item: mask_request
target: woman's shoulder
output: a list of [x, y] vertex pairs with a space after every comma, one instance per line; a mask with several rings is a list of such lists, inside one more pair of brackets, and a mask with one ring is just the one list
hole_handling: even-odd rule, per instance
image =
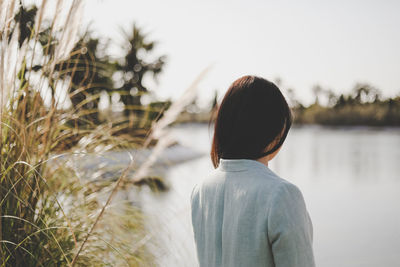
[[300, 188], [296, 185], [284, 179], [280, 178], [279, 182], [276, 183], [274, 188], [271, 193], [270, 197], [269, 206], [269, 210], [276, 210], [278, 213], [285, 209], [287, 212], [295, 214], [301, 214], [306, 211], [306, 207], [304, 198]]
[[302, 196], [300, 189], [294, 184], [278, 175], [269, 168], [266, 167], [262, 169], [257, 169], [247, 170], [243, 172], [226, 172], [215, 169], [211, 171], [203, 180], [198, 182], [192, 189], [192, 197], [201, 191], [203, 192], [214, 191], [225, 187], [226, 183], [232, 182], [235, 183], [234, 189], [244, 190], [251, 194], [260, 196], [260, 194], [271, 200], [271, 198], [288, 198], [293, 197], [297, 198]]
[[262, 193], [268, 198], [268, 202], [272, 203], [276, 203], [287, 202], [294, 203], [292, 202], [300, 203], [304, 201], [301, 191], [298, 186], [286, 179], [277, 174], [267, 167], [264, 172], [257, 172], [255, 182], [252, 187], [257, 191]]
[[191, 199], [193, 200], [200, 192], [201, 191], [209, 191], [214, 188], [222, 186], [224, 181], [224, 177], [219, 174], [217, 170], [214, 169], [204, 178], [193, 186], [191, 194]]
[[255, 178], [255, 183], [258, 187], [263, 188], [267, 188], [271, 191], [277, 192], [282, 191], [287, 191], [291, 192], [295, 191], [299, 191], [299, 188], [288, 180], [282, 177], [273, 171], [268, 167], [265, 167], [265, 168], [261, 170], [259, 169], [254, 171], [250, 171], [247, 175], [251, 177]]
[[275, 192], [274, 196], [277, 198], [302, 198], [302, 194], [301, 191], [298, 186], [284, 179], [280, 179], [282, 180], [276, 185]]

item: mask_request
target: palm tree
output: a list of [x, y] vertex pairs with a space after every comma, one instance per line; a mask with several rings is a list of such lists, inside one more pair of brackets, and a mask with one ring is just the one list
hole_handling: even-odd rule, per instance
[[316, 86], [313, 86], [312, 90], [315, 97], [315, 101], [314, 104], [319, 105], [320, 99], [319, 100], [320, 95], [323, 90], [324, 89], [320, 86], [318, 85], [314, 85]]
[[82, 112], [87, 114], [80, 117], [80, 122], [90, 122], [97, 123], [99, 122], [98, 113], [98, 106], [100, 99], [100, 94], [102, 91], [109, 92], [113, 90], [114, 88], [112, 77], [115, 70], [115, 64], [111, 62], [107, 56], [102, 56], [104, 48], [100, 48], [99, 39], [90, 37], [87, 32], [77, 43], [70, 58], [67, 60], [68, 64], [60, 64], [59, 69], [61, 73], [65, 73], [59, 77], [64, 78], [68, 76], [71, 80], [71, 84], [69, 94], [72, 105], [76, 112]]
[[[38, 8], [34, 5], [28, 8], [21, 4], [17, 13], [14, 18], [15, 22], [18, 23], [18, 26], [20, 34], [18, 40], [20, 48], [21, 47], [24, 41], [30, 38], [35, 21], [35, 19], [37, 12]], [[14, 28], [13, 31], [15, 30]]]
[[143, 79], [145, 75], [149, 73], [153, 75], [153, 78], [157, 78], [158, 74], [160, 74], [165, 63], [165, 56], [161, 56], [151, 61], [145, 59], [153, 50], [156, 44], [154, 41], [147, 41], [146, 36], [138, 26], [134, 24], [130, 34], [125, 33], [129, 46], [122, 64], [117, 64], [117, 69], [123, 73], [123, 85], [117, 89], [125, 106], [124, 114], [132, 121], [136, 115], [136, 122], [138, 117], [145, 112], [142, 110], [141, 97], [149, 91], [143, 84]]
[[380, 98], [381, 93], [378, 89], [368, 84], [359, 83], [358, 85], [357, 83], [353, 90], [354, 99], [357, 103], [374, 102], [378, 102]]

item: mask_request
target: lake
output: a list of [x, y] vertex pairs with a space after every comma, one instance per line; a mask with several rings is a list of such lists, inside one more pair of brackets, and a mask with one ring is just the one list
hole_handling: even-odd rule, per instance
[[[375, 267], [379, 266], [390, 267], [400, 267], [400, 129], [382, 128], [378, 129], [364, 128], [338, 129], [311, 126], [292, 128], [284, 145], [275, 159], [270, 162], [270, 168], [283, 178], [297, 185], [303, 193], [314, 227], [314, 249], [317, 266], [326, 267]], [[169, 167], [165, 177], [172, 189], [166, 193], [152, 194], [145, 190], [141, 194], [144, 212], [153, 241], [151, 245], [156, 253], [158, 264], [163, 267], [198, 266], [195, 251], [190, 218], [190, 194], [194, 185], [204, 179], [212, 169], [209, 153], [212, 133], [205, 124], [189, 124], [173, 127], [173, 133], [181, 144], [202, 153], [199, 158]]]

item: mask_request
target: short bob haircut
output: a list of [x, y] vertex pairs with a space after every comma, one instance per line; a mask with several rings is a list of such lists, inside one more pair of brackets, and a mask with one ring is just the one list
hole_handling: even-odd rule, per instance
[[211, 160], [216, 169], [219, 165], [220, 158], [229, 159], [258, 159], [262, 157], [273, 153], [281, 147], [285, 140], [292, 123], [292, 116], [291, 111], [284, 97], [278, 87], [273, 83], [260, 77], [254, 76], [244, 76], [233, 82], [226, 93], [218, 109], [214, 129], [214, 133], [211, 151]]

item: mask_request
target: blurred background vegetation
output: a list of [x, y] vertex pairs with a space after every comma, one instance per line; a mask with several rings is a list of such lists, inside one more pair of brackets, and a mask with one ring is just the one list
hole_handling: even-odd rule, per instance
[[[289, 97], [292, 104], [295, 116], [295, 123], [300, 124], [316, 124], [334, 126], [400, 126], [400, 96], [382, 99], [380, 90], [368, 84], [357, 84], [349, 94], [343, 94], [337, 95], [331, 90], [325, 89], [317, 85], [312, 89], [315, 96], [314, 103], [306, 107], [296, 100], [293, 91], [289, 91]], [[320, 98], [325, 98], [326, 105], [321, 104]]]
[[[124, 57], [117, 60], [110, 58], [107, 53], [108, 43], [100, 38], [95, 38], [89, 30], [81, 33], [80, 21], [82, 1], [56, 2], [50, 18], [44, 16], [49, 5], [49, 1], [42, 1], [39, 6], [25, 5], [19, 1], [0, 1], [1, 34], [0, 69], [1, 102], [0, 147], [1, 180], [0, 185], [0, 266], [152, 266], [152, 255], [144, 246], [148, 237], [143, 224], [142, 215], [138, 206], [125, 199], [119, 200], [116, 208], [108, 209], [112, 199], [117, 193], [120, 184], [127, 179], [127, 172], [120, 171], [108, 180], [83, 177], [74, 166], [74, 162], [89, 154], [104, 158], [106, 151], [129, 148], [142, 149], [156, 145], [159, 139], [151, 135], [154, 124], [171, 105], [171, 101], [151, 101], [144, 104], [141, 100], [143, 96], [150, 93], [150, 89], [143, 85], [143, 78], [150, 74], [155, 80], [165, 64], [165, 56], [154, 56], [152, 52], [155, 45], [138, 26], [132, 25], [131, 31], [126, 34], [126, 42], [120, 45], [127, 48]], [[143, 177], [136, 177], [134, 186], [154, 182], [161, 185], [160, 180], [147, 178], [142, 170]], [[99, 104], [103, 95], [109, 102], [109, 108], [101, 110]], [[114, 110], [112, 106], [120, 106], [123, 110]], [[59, 13], [65, 10], [69, 10], [64, 17]], [[140, 166], [129, 166], [138, 171]], [[101, 166], [97, 166], [97, 171], [101, 171]]]
[[[314, 96], [314, 102], [307, 106], [299, 101], [294, 89], [285, 89], [280, 86], [281, 80], [277, 79], [276, 83], [283, 91], [292, 109], [294, 116], [294, 123], [297, 125], [314, 125], [337, 126], [343, 127], [350, 126], [381, 126], [396, 127], [400, 126], [400, 95], [392, 98], [383, 98], [380, 90], [368, 84], [357, 83], [349, 94], [335, 94], [332, 90], [323, 88], [317, 84], [311, 89]], [[178, 120], [180, 122], [208, 122], [210, 118], [213, 119], [218, 106], [218, 96], [216, 90], [214, 97], [207, 108], [200, 108], [194, 100], [181, 115]]]

